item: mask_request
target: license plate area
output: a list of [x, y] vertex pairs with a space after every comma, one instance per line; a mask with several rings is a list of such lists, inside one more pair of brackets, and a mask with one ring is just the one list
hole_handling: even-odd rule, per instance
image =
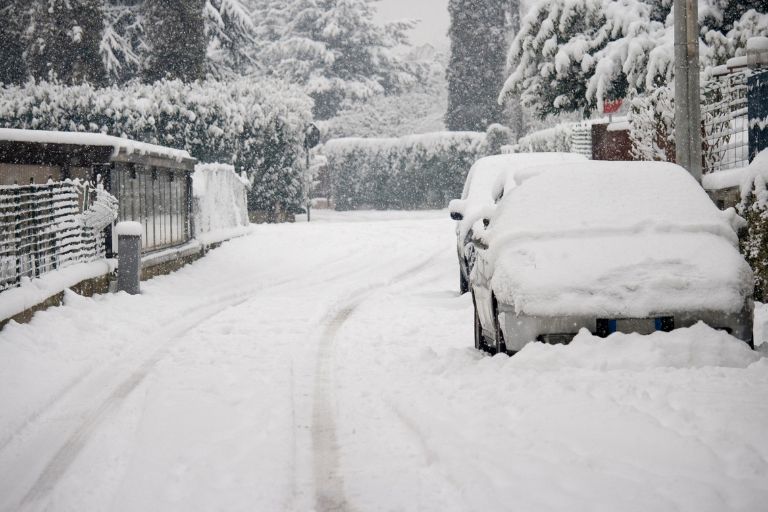
[[605, 337], [615, 332], [630, 333], [649, 334], [656, 331], [663, 331], [668, 332], [674, 329], [674, 317], [670, 316], [657, 316], [659, 317], [639, 318], [596, 319], [597, 336]]

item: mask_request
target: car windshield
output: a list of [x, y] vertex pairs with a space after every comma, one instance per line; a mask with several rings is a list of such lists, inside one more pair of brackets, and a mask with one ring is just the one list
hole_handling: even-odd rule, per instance
[[665, 163], [641, 162], [591, 162], [582, 164], [570, 164], [567, 170], [548, 170], [518, 177], [520, 184], [502, 200], [493, 219], [491, 233], [498, 235], [558, 236], [570, 233], [631, 232], [648, 230], [665, 231], [681, 230], [714, 232], [733, 239], [734, 233], [725, 216], [718, 211], [697, 183], [679, 168]]

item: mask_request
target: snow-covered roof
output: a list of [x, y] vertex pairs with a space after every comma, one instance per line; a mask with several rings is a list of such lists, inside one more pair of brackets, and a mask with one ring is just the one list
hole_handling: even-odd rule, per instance
[[128, 154], [148, 155], [172, 159], [179, 162], [192, 159], [189, 153], [185, 151], [108, 135], [99, 133], [92, 133], [14, 129], [0, 128], [0, 141], [26, 142], [31, 143], [111, 147], [113, 147], [115, 156], [121, 152]]
[[762, 176], [764, 180], [768, 181], [768, 148], [759, 153], [750, 164], [746, 167], [715, 172], [703, 175], [702, 182], [705, 189], [710, 190], [719, 190], [740, 187], [743, 194], [751, 190], [754, 179], [758, 176]]
[[499, 204], [483, 237], [489, 245], [489, 258], [494, 266], [493, 287], [499, 299], [528, 314], [559, 314], [602, 311], [633, 316], [692, 308], [739, 310], [751, 285], [751, 271], [736, 249], [737, 237], [731, 223], [732, 216], [718, 210], [698, 183], [682, 168], [674, 164], [659, 162], [589, 162], [569, 164], [567, 169], [556, 169], [533, 175], [509, 192]]

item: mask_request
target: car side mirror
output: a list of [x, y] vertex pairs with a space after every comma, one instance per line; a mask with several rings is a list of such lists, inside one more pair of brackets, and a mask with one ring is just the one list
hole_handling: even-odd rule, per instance
[[465, 201], [460, 199], [451, 200], [448, 207], [451, 219], [458, 221], [463, 220], [464, 214]]

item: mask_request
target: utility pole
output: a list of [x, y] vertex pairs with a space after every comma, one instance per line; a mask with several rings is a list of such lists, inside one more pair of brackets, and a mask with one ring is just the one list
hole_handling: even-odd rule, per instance
[[697, 181], [702, 182], [702, 153], [699, 72], [699, 33], [697, 0], [674, 0], [674, 39], [675, 61], [675, 138], [677, 163], [687, 169]]

